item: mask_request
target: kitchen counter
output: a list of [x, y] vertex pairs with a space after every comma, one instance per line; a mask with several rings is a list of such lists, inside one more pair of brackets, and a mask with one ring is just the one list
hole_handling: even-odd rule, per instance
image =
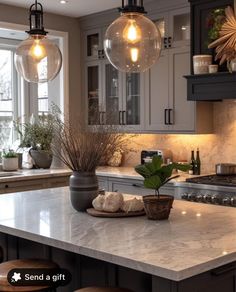
[[26, 192], [4, 195], [0, 196], [0, 232], [40, 243], [107, 262], [175, 281], [180, 281], [229, 263], [236, 261], [236, 216], [235, 209], [217, 206], [180, 201], [175, 201], [169, 221], [149, 221], [145, 216], [141, 217], [116, 219], [94, 218], [85, 213], [78, 213], [71, 207], [68, 188], [60, 188]]
[[25, 169], [16, 171], [10, 172], [8, 172], [0, 171], [0, 183], [3, 183], [15, 181], [19, 181], [30, 180], [39, 179], [51, 177], [69, 176], [71, 175], [71, 171], [67, 169]]
[[[31, 180], [35, 179], [51, 177], [58, 177], [67, 175], [70, 176], [72, 172], [68, 169], [64, 168], [65, 169], [28, 169], [20, 170], [12, 172], [0, 172], [0, 183], [15, 181]], [[111, 167], [105, 166], [103, 167], [98, 167], [96, 172], [98, 176], [104, 177], [108, 177], [126, 179], [130, 179], [143, 180], [143, 177], [136, 173], [133, 167]], [[195, 177], [191, 175], [184, 173], [179, 173], [180, 177], [176, 178], [169, 182], [169, 184], [173, 184], [185, 182], [186, 178]], [[6, 173], [10, 173], [10, 176], [5, 176]], [[4, 177], [1, 177], [1, 174], [4, 174]], [[177, 173], [172, 176], [179, 174]]]

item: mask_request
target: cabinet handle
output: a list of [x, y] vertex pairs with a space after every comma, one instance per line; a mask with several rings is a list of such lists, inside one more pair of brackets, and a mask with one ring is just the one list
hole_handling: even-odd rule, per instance
[[143, 186], [138, 184], [134, 184], [131, 186], [139, 188], [143, 188]]
[[123, 124], [122, 119], [122, 111], [119, 111], [119, 124], [122, 125]]
[[123, 125], [126, 125], [127, 124], [126, 117], [126, 111], [123, 111], [122, 113], [122, 117]]
[[99, 125], [102, 125], [103, 123], [103, 116], [102, 118], [103, 113], [101, 112], [99, 112]]
[[219, 268], [211, 271], [211, 274], [214, 276], [218, 276], [222, 275], [226, 273], [228, 273], [235, 270], [236, 268], [235, 264], [231, 265], [233, 264], [228, 265], [223, 267], [221, 267]]
[[168, 47], [171, 48], [172, 46], [172, 37], [168, 37]]
[[173, 109], [168, 109], [168, 123], [169, 125], [173, 125], [174, 123], [174, 122], [173, 119], [174, 121], [173, 114]]
[[104, 126], [106, 123], [106, 112], [102, 112], [102, 122]]
[[164, 121], [165, 125], [169, 125], [168, 122], [168, 117], [167, 119], [168, 113], [168, 109], [165, 109], [164, 114]]
[[168, 41], [167, 37], [164, 37], [164, 41], [163, 39], [164, 44], [164, 48], [167, 49], [168, 47]]

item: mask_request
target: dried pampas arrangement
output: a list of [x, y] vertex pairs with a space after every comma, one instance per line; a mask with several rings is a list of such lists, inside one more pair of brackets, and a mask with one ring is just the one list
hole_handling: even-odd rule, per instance
[[231, 7], [227, 7], [225, 10], [226, 20], [224, 24], [223, 24], [219, 33], [219, 38], [209, 45], [208, 48], [215, 48], [216, 46], [216, 53], [215, 60], [220, 60], [220, 65], [221, 65], [226, 61], [230, 62], [231, 61], [236, 58], [236, 17], [234, 11]]

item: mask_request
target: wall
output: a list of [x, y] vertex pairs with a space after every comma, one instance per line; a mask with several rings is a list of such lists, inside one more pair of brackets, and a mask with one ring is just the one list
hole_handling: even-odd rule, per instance
[[236, 101], [226, 101], [214, 103], [214, 134], [210, 135], [139, 135], [132, 139], [132, 143], [131, 147], [139, 152], [136, 153], [132, 152], [126, 155], [124, 165], [133, 166], [139, 163], [140, 159], [140, 151], [143, 149], [168, 149], [172, 150], [174, 160], [176, 161], [189, 160], [191, 155], [191, 149], [196, 150], [199, 146], [202, 164], [202, 173], [214, 172], [214, 164], [221, 162], [231, 162], [236, 163]]
[[[45, 28], [50, 31], [50, 29], [55, 30], [61, 31], [69, 33], [69, 114], [74, 116], [78, 115], [81, 106], [80, 103], [81, 102], [79, 93], [80, 91], [80, 46], [80, 33], [78, 21], [77, 19], [58, 15], [47, 13], [45, 11], [44, 24]], [[0, 21], [24, 25], [28, 25], [28, 9], [21, 8], [2, 4], [0, 4]]]

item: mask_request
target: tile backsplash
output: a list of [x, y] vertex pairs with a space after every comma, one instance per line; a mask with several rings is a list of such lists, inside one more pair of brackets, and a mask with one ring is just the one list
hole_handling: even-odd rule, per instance
[[224, 162], [231, 163], [236, 163], [236, 100], [226, 100], [226, 101], [214, 103], [214, 134], [206, 135], [178, 135], [146, 134], [138, 135], [135, 137], [131, 137], [133, 142], [131, 146], [137, 152], [130, 152], [125, 156], [124, 163], [125, 166], [134, 166], [140, 162], [140, 154], [141, 150], [162, 149], [168, 149], [172, 151], [173, 155], [173, 160], [176, 161], [190, 160], [191, 150], [200, 149], [200, 153], [202, 165], [202, 173], [210, 173], [215, 171], [215, 164]]

